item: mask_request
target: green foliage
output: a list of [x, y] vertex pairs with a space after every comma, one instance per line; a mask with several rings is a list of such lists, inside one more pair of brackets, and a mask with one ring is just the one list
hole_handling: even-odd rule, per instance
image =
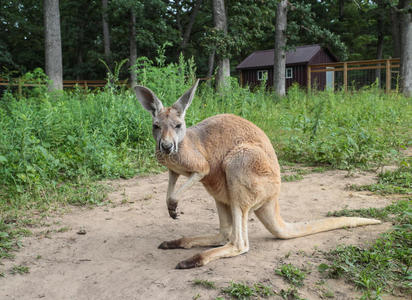
[[276, 274], [281, 276], [287, 281], [293, 285], [299, 287], [303, 286], [303, 281], [305, 278], [305, 271], [302, 270], [296, 267], [291, 264], [285, 264], [275, 271]]
[[[289, 141], [285, 144], [282, 152], [286, 154], [287, 160], [306, 163], [326, 164], [340, 168], [349, 168], [355, 166], [368, 166], [373, 160], [377, 163], [382, 163], [389, 158], [397, 155], [395, 148], [409, 144], [410, 124], [411, 110], [409, 101], [404, 102], [406, 106], [398, 106], [397, 96], [388, 97], [373, 89], [353, 94], [344, 94], [328, 92], [306, 95], [302, 94], [296, 89], [289, 91], [288, 100], [279, 105], [291, 110], [291, 115], [280, 117], [289, 124], [282, 129], [290, 131]], [[394, 124], [394, 126], [387, 126], [387, 124]]]
[[[87, 92], [79, 89], [58, 94], [50, 94], [41, 89], [24, 91], [21, 100], [9, 92], [5, 93], [0, 102], [0, 192], [0, 217], [6, 218], [13, 210], [48, 209], [52, 204], [59, 203], [86, 205], [103, 203], [107, 191], [102, 184], [95, 184], [96, 179], [125, 177], [160, 170], [154, 158], [154, 143], [151, 133], [151, 116], [138, 104], [132, 91], [116, 88], [115, 83], [99, 91]], [[252, 93], [247, 89], [239, 87], [235, 81], [217, 94], [206, 84], [201, 84], [194, 100], [186, 115], [187, 125], [191, 126], [210, 116], [220, 113], [233, 113], [251, 121], [264, 130], [272, 142], [281, 162], [295, 162], [339, 168], [366, 167], [380, 165], [397, 158], [399, 146], [410, 144], [412, 112], [410, 100], [396, 94], [386, 95], [374, 89], [366, 90], [351, 94], [323, 92], [307, 94], [295, 87], [289, 90], [288, 96], [275, 102], [271, 93], [262, 88]], [[136, 65], [142, 83], [152, 89], [166, 105], [172, 105], [192, 84], [195, 77], [194, 63], [181, 58], [178, 64], [169, 64], [159, 61], [160, 67], [156, 67], [150, 60], [141, 58]], [[26, 76], [43, 80], [43, 74], [40, 70]], [[119, 66], [113, 74], [118, 74]]]
[[352, 185], [351, 188], [358, 190], [367, 190], [378, 193], [383, 194], [403, 194], [412, 195], [412, 158], [407, 158], [401, 162], [401, 166], [394, 171], [387, 171], [383, 172], [378, 175], [378, 183], [374, 184], [357, 186], [358, 185]]
[[283, 290], [283, 288], [280, 292], [280, 297], [281, 295], [282, 299], [289, 300], [302, 300], [304, 299], [300, 297], [298, 292], [296, 288], [297, 287], [291, 287], [287, 289], [289, 290]]
[[340, 36], [334, 33], [330, 30], [320, 25], [316, 20], [316, 14], [312, 8], [311, 4], [300, 1], [293, 1], [293, 9], [289, 10], [287, 29], [288, 40], [287, 42], [290, 49], [302, 42], [302, 37], [305, 36], [309, 43], [320, 43], [326, 47], [330, 47], [337, 56], [342, 60], [347, 60], [348, 56], [348, 50], [345, 44], [341, 40]]
[[242, 283], [236, 283], [232, 281], [228, 287], [222, 289], [222, 292], [229, 295], [233, 298], [238, 299], [250, 299], [251, 297], [264, 298], [275, 295], [272, 288], [261, 283], [255, 283], [252, 288], [246, 284]]
[[385, 233], [370, 246], [366, 248], [355, 246], [340, 246], [336, 249], [326, 254], [331, 263], [330, 265], [322, 264], [319, 266], [319, 270], [332, 278], [338, 278], [343, 277], [365, 290], [363, 297], [365, 299], [376, 299], [384, 291], [390, 292], [394, 291], [407, 294], [411, 291], [412, 285], [412, 275], [411, 271], [412, 261], [412, 207], [410, 202], [407, 208], [393, 210], [393, 206], [386, 209], [392, 211], [395, 215], [397, 225], [390, 231]]
[[20, 274], [20, 275], [22, 274], [29, 273], [29, 267], [22, 265], [16, 265], [14, 266], [13, 266], [11, 270], [10, 269], [11, 274]]
[[228, 294], [232, 297], [236, 299], [249, 299], [250, 297], [255, 295], [255, 292], [253, 288], [246, 285], [242, 283], [239, 283], [231, 282], [230, 286], [226, 287], [227, 288], [222, 289], [223, 293]]
[[21, 245], [19, 241], [18, 242], [19, 238], [30, 234], [27, 230], [15, 228], [11, 223], [14, 221], [10, 218], [8, 219], [0, 218], [0, 259], [5, 258], [13, 258], [11, 252], [18, 249]]
[[328, 212], [327, 216], [333, 216], [337, 217], [344, 216], [351, 216], [372, 218], [379, 219], [383, 221], [388, 221], [397, 222], [397, 216], [401, 213], [409, 209], [411, 205], [410, 201], [406, 200], [400, 200], [392, 204], [383, 208], [375, 208], [355, 209], [351, 210], [347, 209], [339, 210], [341, 211]]
[[204, 288], [211, 289], [215, 289], [216, 287], [214, 282], [207, 280], [205, 280], [195, 279], [193, 282], [194, 285], [199, 286], [206, 287]]
[[275, 294], [272, 288], [261, 283], [258, 283], [254, 284], [254, 290], [257, 292], [255, 293], [261, 297], [267, 297], [275, 295]]
[[300, 174], [292, 174], [290, 175], [282, 175], [282, 181], [287, 182], [294, 181], [298, 181], [303, 179], [303, 176]]
[[162, 101], [165, 105], [171, 105], [188, 89], [192, 86], [196, 78], [196, 71], [193, 59], [185, 60], [181, 55], [178, 63], [171, 63], [166, 65], [164, 59], [161, 59], [164, 55], [164, 48], [160, 50], [160, 60], [158, 58], [156, 66], [152, 61], [145, 57], [140, 57], [137, 61], [134, 67], [138, 77], [140, 80], [140, 84], [149, 88], [156, 93], [156, 94]]

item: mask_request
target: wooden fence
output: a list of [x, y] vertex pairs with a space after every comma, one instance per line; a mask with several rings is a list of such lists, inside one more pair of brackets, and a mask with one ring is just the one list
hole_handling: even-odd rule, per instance
[[[77, 86], [86, 88], [90, 87], [92, 88], [99, 87], [103, 87], [107, 84], [107, 80], [63, 80], [63, 87], [66, 88], [73, 88]], [[18, 78], [19, 79], [14, 79], [10, 81], [6, 79], [2, 78], [0, 78], [0, 86], [11, 86], [32, 87], [42, 85], [44, 84], [23, 81], [22, 79]], [[124, 84], [123, 80], [121, 83]]]
[[[103, 87], [107, 84], [107, 80], [63, 80], [63, 88], [72, 88], [79, 87], [87, 89], [90, 88], [98, 88]], [[37, 86], [46, 85], [44, 83], [40, 83], [25, 81], [20, 78], [16, 78], [14, 79], [8, 80], [4, 78], [0, 78], [0, 86], [12, 86], [17, 87], [19, 96], [20, 94], [21, 96], [23, 87], [33, 87]], [[116, 84], [124, 85], [128, 83], [125, 79], [120, 81], [116, 82]]]
[[[351, 83], [349, 77], [352, 71], [361, 70], [379, 70], [376, 74], [368, 77], [373, 77], [372, 83], [377, 78], [381, 78], [380, 70], [384, 70], [385, 70], [384, 74], [385, 82], [385, 89], [388, 94], [391, 90], [392, 82], [393, 78], [397, 79], [399, 73], [400, 63], [400, 59], [397, 58], [393, 59], [368, 60], [358, 61], [354, 61], [329, 63], [309, 65], [307, 71], [307, 86], [309, 91], [313, 87], [312, 74], [321, 72], [325, 73], [330, 72], [331, 78], [332, 76], [333, 87], [336, 87], [335, 81], [336, 75], [339, 72], [343, 73], [342, 84], [345, 93], [348, 89], [348, 87]], [[371, 84], [370, 80], [365, 84]], [[360, 85], [359, 81], [357, 85]]]

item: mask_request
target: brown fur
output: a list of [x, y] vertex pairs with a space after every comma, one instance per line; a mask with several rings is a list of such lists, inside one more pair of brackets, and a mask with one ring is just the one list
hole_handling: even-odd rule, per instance
[[[143, 87], [138, 87], [136, 93], [139, 100], [152, 114], [156, 123], [161, 124], [161, 132], [154, 131], [154, 136], [159, 145], [170, 140], [178, 141], [177, 151], [170, 153], [162, 152], [160, 146], [156, 147], [158, 160], [169, 169], [169, 184], [167, 196], [167, 203], [170, 216], [176, 219], [177, 215], [176, 211], [179, 195], [199, 180], [216, 202], [220, 224], [220, 232], [216, 235], [189, 237], [162, 243], [159, 247], [163, 249], [188, 248], [195, 246], [223, 246], [205, 251], [178, 264], [177, 268], [190, 268], [204, 265], [213, 260], [223, 257], [232, 257], [248, 251], [249, 247], [247, 228], [247, 219], [250, 210], [254, 211], [261, 222], [277, 238], [287, 239], [339, 228], [381, 223], [377, 220], [360, 218], [330, 218], [308, 222], [292, 223], [285, 223], [280, 215], [278, 200], [281, 181], [279, 164], [274, 150], [268, 138], [262, 130], [252, 123], [235, 115], [223, 114], [211, 117], [188, 129], [182, 134], [181, 130], [175, 128], [175, 124], [184, 122], [184, 114], [192, 99], [197, 86], [197, 82], [194, 87], [181, 97], [172, 107], [164, 108], [152, 92]], [[175, 192], [176, 180], [181, 175], [190, 178]], [[140, 96], [153, 94], [153, 98]], [[160, 107], [157, 111], [149, 108]]]

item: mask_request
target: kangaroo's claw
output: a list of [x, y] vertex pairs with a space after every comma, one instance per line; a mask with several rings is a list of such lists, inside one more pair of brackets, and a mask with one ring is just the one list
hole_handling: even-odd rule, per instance
[[178, 218], [177, 207], [177, 201], [169, 201], [168, 204], [168, 211], [171, 218], [176, 219]]
[[172, 210], [172, 209], [167, 210], [169, 211], [169, 214], [171, 218], [176, 219], [178, 218], [178, 214], [176, 209]]

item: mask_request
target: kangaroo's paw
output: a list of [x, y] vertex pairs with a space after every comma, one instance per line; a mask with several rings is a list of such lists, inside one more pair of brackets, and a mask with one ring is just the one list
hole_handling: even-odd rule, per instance
[[177, 264], [176, 269], [187, 269], [191, 268], [200, 267], [204, 265], [202, 258], [200, 254], [198, 254], [186, 260], [182, 261]]
[[161, 243], [158, 247], [160, 249], [179, 249], [184, 248], [182, 244], [182, 239], [176, 239], [178, 240], [165, 241]]

